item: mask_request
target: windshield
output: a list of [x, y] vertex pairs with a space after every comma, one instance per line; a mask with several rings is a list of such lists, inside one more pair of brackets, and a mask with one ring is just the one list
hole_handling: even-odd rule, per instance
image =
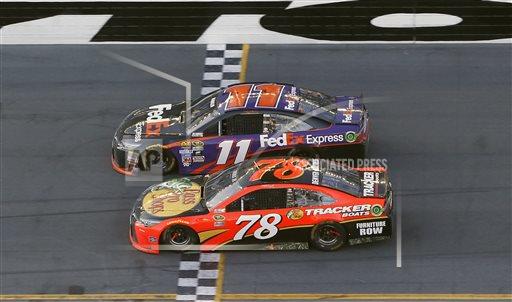
[[319, 92], [301, 88], [297, 88], [297, 96], [301, 97], [300, 107], [300, 111], [309, 113], [313, 112], [314, 115], [319, 116], [324, 119], [328, 121], [333, 121], [336, 115], [336, 111], [335, 98], [331, 96]]
[[190, 123], [192, 131], [195, 131], [199, 127], [212, 120], [216, 117], [220, 115], [218, 110], [216, 98], [219, 94], [219, 90], [217, 90], [205, 96], [194, 104], [191, 108], [191, 114]]
[[323, 169], [323, 175], [321, 183], [324, 186], [334, 188], [355, 196], [361, 196], [361, 182], [358, 173], [354, 171], [344, 169], [332, 170]]
[[256, 168], [252, 161], [246, 161], [235, 165], [223, 171], [213, 175], [206, 183], [204, 187], [204, 196], [208, 209], [210, 210], [215, 207], [221, 202], [227, 198], [233, 195], [237, 192], [242, 189], [242, 181], [245, 175], [253, 173]]

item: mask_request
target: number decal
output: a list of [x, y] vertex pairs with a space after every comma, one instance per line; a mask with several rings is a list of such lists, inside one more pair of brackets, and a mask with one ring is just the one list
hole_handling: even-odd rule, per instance
[[238, 147], [238, 151], [236, 156], [234, 164], [236, 164], [242, 162], [244, 159], [245, 161], [246, 155], [247, 155], [251, 140], [249, 139], [245, 139], [247, 140], [242, 140], [238, 142], [237, 141], [236, 147]]
[[[255, 172], [254, 172], [248, 180], [253, 181], [261, 180], [264, 175], [268, 172], [275, 168], [273, 176], [278, 179], [282, 180], [286, 180], [295, 179], [303, 175], [304, 171], [304, 168], [306, 168], [310, 165], [309, 161], [305, 159], [292, 158], [287, 160], [283, 159], [263, 159], [254, 163], [260, 168]], [[281, 166], [278, 168], [275, 167]]]
[[[218, 165], [222, 164], [226, 164], [234, 142], [233, 140], [226, 140], [219, 143], [219, 147], [221, 150], [217, 162]], [[251, 140], [247, 138], [246, 140], [242, 140], [236, 143], [236, 146], [238, 149], [234, 164], [241, 162], [246, 158], [250, 144]]]
[[253, 85], [251, 84], [240, 84], [227, 88], [224, 92], [229, 94], [225, 110], [228, 110], [240, 108], [244, 108], [246, 107], [249, 94], [251, 92]]
[[270, 108], [274, 108], [276, 107], [284, 87], [284, 85], [272, 84], [261, 84], [256, 86], [255, 86], [254, 90], [259, 92], [258, 100], [256, 102], [256, 107]]
[[[281, 223], [282, 217], [278, 214], [273, 213], [265, 215], [261, 219], [261, 215], [242, 215], [237, 219], [236, 225], [240, 224], [247, 221], [248, 223], [235, 234], [233, 240], [239, 240], [243, 239], [248, 230], [255, 224], [260, 220], [260, 226], [254, 233], [254, 237], [261, 240], [268, 239], [274, 237], [278, 231], [277, 224]], [[272, 222], [268, 222], [270, 218], [273, 218]]]
[[254, 164], [258, 166], [258, 170], [252, 174], [249, 180], [254, 181], [261, 180], [262, 176], [272, 169], [284, 161], [284, 159], [261, 159], [263, 160], [259, 160]]
[[[254, 237], [261, 240], [268, 239], [274, 237], [277, 233], [279, 229], [278, 229], [276, 225], [282, 220], [281, 216], [277, 214], [266, 214], [260, 221], [260, 223], [261, 227], [256, 230], [254, 234]], [[272, 222], [268, 222], [270, 218], [273, 218]], [[265, 232], [266, 234], [263, 233]]]
[[276, 108], [278, 104], [281, 95], [285, 86], [278, 84], [261, 84], [257, 85], [249, 84], [239, 84], [225, 89], [223, 93], [229, 93], [226, 104], [225, 110], [228, 111], [228, 110], [244, 108], [247, 106], [249, 98], [256, 98], [255, 107], [264, 108]]

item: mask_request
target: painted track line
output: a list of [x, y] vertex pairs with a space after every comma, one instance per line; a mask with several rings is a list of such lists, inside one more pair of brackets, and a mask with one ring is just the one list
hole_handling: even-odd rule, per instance
[[[512, 294], [480, 294], [476, 293], [472, 294], [389, 294], [384, 294], [222, 294], [219, 299], [223, 301], [244, 300], [289, 301], [292, 300], [337, 300], [344, 301], [357, 300], [380, 301], [508, 301], [512, 300]], [[29, 295], [19, 294], [17, 295], [0, 295], [0, 300], [5, 301], [23, 300], [42, 301], [125, 301], [133, 300], [164, 301], [172, 301], [176, 298], [176, 294], [83, 294], [79, 295], [59, 294], [37, 294]]]
[[[224, 254], [213, 252], [215, 253], [183, 253], [180, 262], [176, 299], [178, 301], [221, 301], [223, 283], [224, 261]], [[236, 44], [207, 44], [201, 91], [202, 96], [208, 94], [220, 88], [245, 80], [245, 74], [247, 69], [248, 45]]]

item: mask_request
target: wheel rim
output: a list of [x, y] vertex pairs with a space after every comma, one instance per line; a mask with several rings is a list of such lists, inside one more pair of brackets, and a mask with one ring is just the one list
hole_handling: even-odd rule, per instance
[[164, 173], [167, 173], [172, 171], [175, 162], [174, 157], [170, 156], [163, 156], [163, 169]]
[[190, 236], [186, 230], [182, 228], [174, 228], [170, 233], [168, 239], [169, 237], [169, 243], [173, 245], [185, 245], [190, 244], [191, 240]]
[[339, 242], [341, 235], [341, 233], [333, 226], [327, 225], [329, 226], [324, 226], [319, 229], [318, 232], [318, 241], [323, 245], [333, 245]]

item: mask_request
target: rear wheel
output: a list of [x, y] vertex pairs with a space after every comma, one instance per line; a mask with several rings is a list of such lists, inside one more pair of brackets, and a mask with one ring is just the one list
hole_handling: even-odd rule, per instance
[[310, 241], [317, 249], [325, 251], [333, 251], [338, 249], [346, 243], [347, 237], [346, 233], [342, 226], [337, 223], [333, 222], [329, 222], [327, 223], [323, 223], [316, 226], [312, 229]]
[[187, 250], [191, 248], [191, 246], [199, 244], [199, 238], [197, 234], [193, 230], [186, 226], [176, 225], [166, 230], [161, 240], [162, 243], [170, 245], [178, 250]]

